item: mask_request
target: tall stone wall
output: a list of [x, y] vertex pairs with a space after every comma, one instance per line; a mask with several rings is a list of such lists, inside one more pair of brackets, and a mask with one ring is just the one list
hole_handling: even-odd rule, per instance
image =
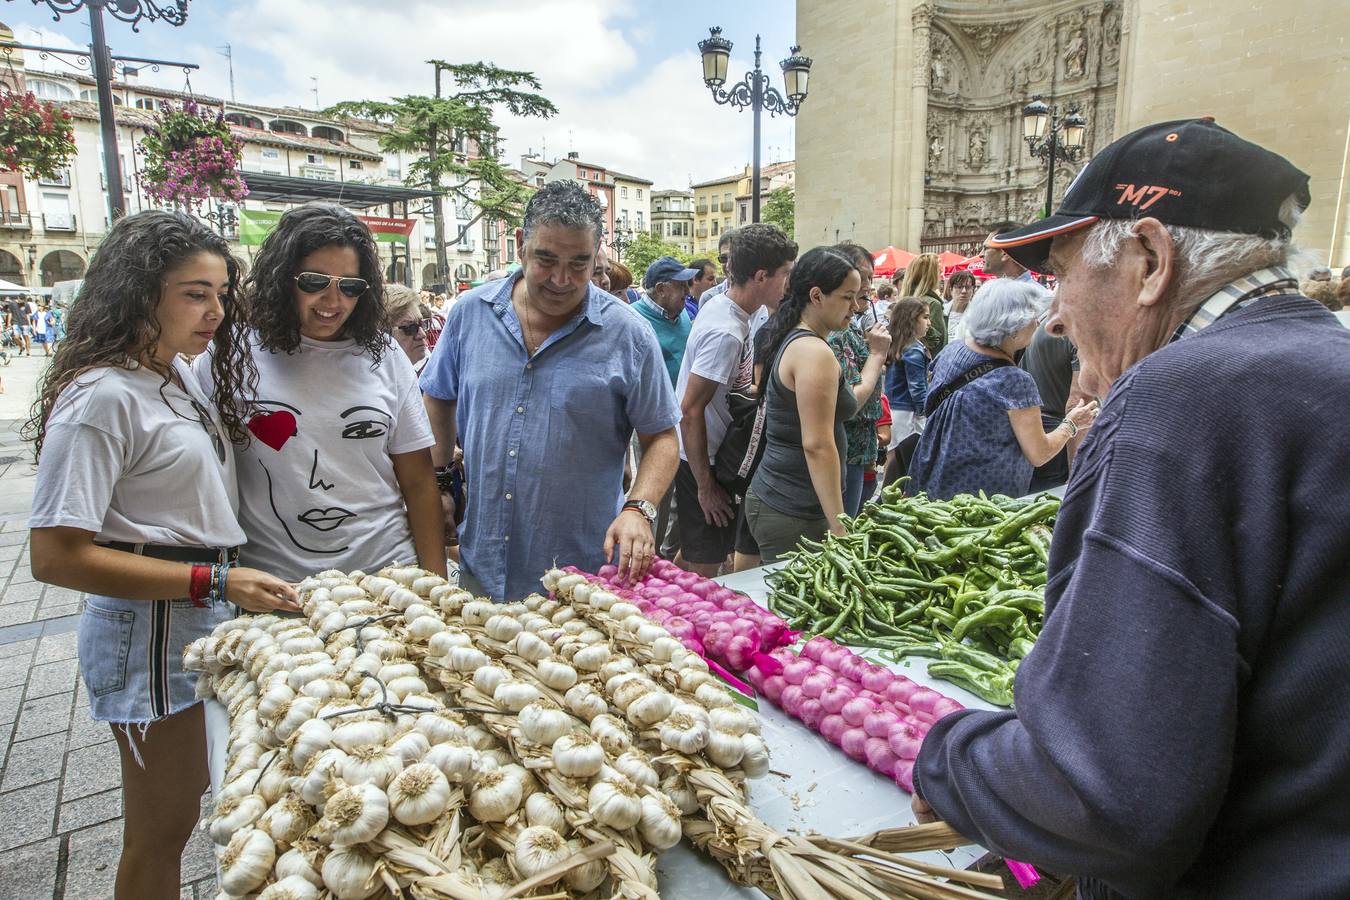
[[1347, 136], [1350, 122], [1350, 10], [1344, 3], [1327, 0], [1283, 0], [1278, 4], [1220, 2], [1216, 0], [1129, 0], [1126, 10], [1121, 82], [1129, 86], [1122, 93], [1117, 120], [1118, 134], [1154, 121], [1210, 114], [1220, 125], [1285, 156], [1311, 176], [1312, 203], [1295, 235], [1298, 241], [1324, 264], [1350, 266], [1350, 187], [1347, 180]]

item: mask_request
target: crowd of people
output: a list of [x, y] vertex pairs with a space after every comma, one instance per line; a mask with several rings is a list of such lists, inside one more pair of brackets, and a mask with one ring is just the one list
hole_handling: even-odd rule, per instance
[[[643, 576], [658, 552], [705, 576], [775, 561], [805, 538], [841, 532], [882, 484], [908, 476], [907, 489], [942, 498], [976, 490], [1018, 496], [1076, 475], [1055, 539], [1046, 604], [1092, 613], [1053, 616], [1018, 676], [1018, 712], [952, 715], [933, 728], [916, 768], [916, 810], [937, 813], [992, 848], [1139, 888], [1141, 893], [1228, 856], [1234, 830], [1207, 849], [1134, 840], [1138, 797], [1149, 796], [1161, 836], [1184, 830], [1227, 803], [1259, 868], [1277, 868], [1257, 772], [1345, 731], [1329, 724], [1314, 740], [1287, 699], [1306, 674], [1282, 648], [1314, 621], [1345, 623], [1344, 579], [1333, 589], [1327, 560], [1345, 560], [1344, 474], [1285, 435], [1305, 432], [1310, 404], [1281, 402], [1290, 384], [1324, 386], [1309, 403], [1343, 394], [1346, 334], [1283, 268], [1307, 179], [1285, 161], [1202, 121], [1158, 125], [1239, 170], [1254, 155], [1275, 174], [1251, 196], [1252, 214], [1223, 218], [1224, 205], [1160, 204], [1153, 218], [1113, 207], [1097, 188], [1123, 175], [1079, 180], [1049, 224], [999, 226], [989, 238], [982, 283], [923, 254], [889, 284], [875, 285], [871, 252], [852, 241], [804, 250], [773, 224], [749, 224], [721, 237], [717, 260], [660, 258], [638, 274], [603, 253], [603, 210], [580, 184], [553, 181], [532, 195], [516, 236], [521, 267], [444, 303], [386, 283], [368, 226], [340, 206], [315, 203], [285, 212], [244, 276], [223, 239], [190, 215], [150, 210], [117, 221], [93, 259], [28, 426], [40, 461], [30, 524], [34, 576], [87, 593], [78, 650], [94, 718], [111, 724], [121, 753], [125, 819], [118, 896], [176, 896], [179, 864], [207, 779], [202, 711], [177, 649], [240, 610], [294, 614], [297, 580], [322, 569], [373, 570], [398, 559], [444, 575], [455, 544], [461, 584], [504, 602], [537, 591], [539, 574], [564, 561], [591, 571], [612, 560], [623, 579]], [[1092, 771], [1130, 770], [1151, 790], [1094, 802], [1084, 747], [1107, 755]], [[1151, 767], [1135, 751], [1164, 744], [1183, 718], [1205, 777], [1188, 756]], [[1281, 799], [1312, 810], [1342, 771], [1282, 781]], [[1210, 692], [1210, 705], [1159, 703], [1171, 676]], [[1144, 721], [1102, 718], [1123, 691], [1154, 713]], [[1219, 736], [1255, 728], [1248, 757], [1223, 756]], [[1203, 637], [1184, 665], [1154, 634]], [[1321, 840], [1311, 813], [1285, 830], [1310, 846]], [[1120, 851], [1118, 866], [1083, 851], [1082, 835]], [[1224, 481], [1231, 459], [1251, 459], [1257, 478]], [[1297, 539], [1309, 542], [1310, 563], [1291, 569]], [[982, 800], [1000, 780], [1011, 791], [1006, 803]], [[1142, 852], [1182, 868], [1134, 866]], [[1054, 300], [1030, 271], [1057, 276]], [[1292, 378], [1273, 383], [1268, 366], [1297, 368]], [[1126, 602], [1151, 628], [1128, 628]], [[1257, 666], [1272, 680], [1238, 688]], [[1345, 627], [1322, 632], [1344, 651]], [[1075, 455], [1086, 431], [1107, 431]], [[1121, 166], [1113, 144], [1100, 166]], [[1251, 427], [1276, 414], [1279, 429]]]

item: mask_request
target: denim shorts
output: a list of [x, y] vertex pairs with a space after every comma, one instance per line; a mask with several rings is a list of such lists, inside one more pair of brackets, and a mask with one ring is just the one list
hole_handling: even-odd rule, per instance
[[210, 633], [215, 626], [240, 614], [234, 605], [224, 601], [197, 608], [190, 600], [134, 601], [98, 595], [88, 595], [78, 629], [78, 652], [80, 668], [90, 698], [92, 719], [118, 724], [146, 724], [181, 711], [199, 702], [194, 694], [198, 674], [184, 671], [181, 659], [185, 645]]

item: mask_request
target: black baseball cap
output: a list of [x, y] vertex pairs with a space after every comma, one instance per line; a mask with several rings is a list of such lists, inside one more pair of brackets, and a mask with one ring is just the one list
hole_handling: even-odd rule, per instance
[[1101, 219], [1131, 220], [1150, 216], [1171, 225], [1275, 237], [1289, 235], [1289, 227], [1278, 218], [1281, 204], [1293, 194], [1302, 208], [1310, 204], [1309, 177], [1283, 157], [1235, 135], [1208, 117], [1151, 124], [1120, 138], [1099, 152], [1073, 181], [1055, 213], [1039, 221], [989, 238], [987, 246], [1002, 250], [1027, 269], [1044, 270], [1053, 238], [1088, 226]]

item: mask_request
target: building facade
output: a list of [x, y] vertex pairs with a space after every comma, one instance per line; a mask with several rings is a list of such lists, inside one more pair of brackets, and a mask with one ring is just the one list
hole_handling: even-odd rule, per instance
[[662, 241], [679, 247], [682, 254], [693, 255], [695, 251], [694, 236], [694, 195], [692, 191], [670, 190], [659, 190], [651, 193], [651, 234]]
[[[695, 184], [691, 188], [694, 195], [694, 251], [700, 255], [715, 254], [720, 235], [726, 231], [752, 221], [752, 202], [753, 168], [747, 164], [742, 171], [736, 174]], [[796, 169], [794, 160], [762, 165], [760, 174], [761, 200], [778, 187], [795, 187]]]
[[[994, 223], [1035, 219], [1045, 204], [1047, 179], [1053, 179], [1056, 200], [1090, 155], [1119, 135], [1152, 121], [1210, 115], [1231, 130], [1285, 155], [1312, 176], [1313, 201], [1297, 238], [1333, 266], [1350, 262], [1350, 194], [1344, 174], [1350, 161], [1350, 75], [1343, 35], [1330, 27], [1322, 0], [1291, 0], [1276, 13], [1260, 5], [1238, 12], [1213, 0], [860, 0], [847, 4], [798, 0], [796, 37], [814, 60], [810, 97], [796, 120], [796, 159], [803, 177], [796, 198], [797, 239], [807, 245], [852, 237], [865, 245], [968, 252], [976, 249]], [[1064, 113], [1076, 109], [1086, 120], [1085, 157], [1077, 162], [1060, 161], [1052, 174], [1022, 139], [1021, 108], [1038, 95]], [[870, 125], [869, 139], [841, 141], [863, 115]], [[858, 36], [866, 34], [869, 53], [858, 54]]]
[[630, 240], [633, 234], [646, 231], [651, 223], [651, 189], [653, 182], [643, 178], [610, 170], [609, 174], [614, 183], [615, 227], [617, 233], [623, 234], [625, 240]]
[[578, 152], [569, 152], [565, 158], [549, 161], [539, 156], [529, 155], [522, 157], [520, 170], [527, 183], [536, 188], [553, 181], [568, 180], [578, 183], [592, 194], [600, 205], [604, 216], [604, 244], [618, 257], [615, 245], [616, 236], [620, 242], [631, 241], [633, 234], [647, 230], [652, 220], [652, 181], [641, 177], [618, 172], [600, 164], [583, 161]]

